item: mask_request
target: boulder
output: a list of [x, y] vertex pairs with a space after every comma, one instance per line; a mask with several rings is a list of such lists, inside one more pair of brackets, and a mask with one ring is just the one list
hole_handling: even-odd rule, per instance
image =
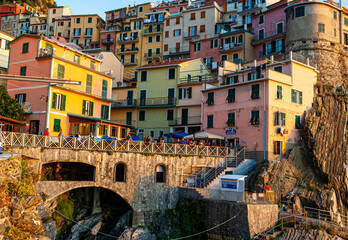
[[26, 209], [39, 205], [42, 201], [41, 197], [37, 196], [27, 196], [25, 197], [24, 198], [22, 204], [23, 208]]
[[41, 220], [36, 213], [25, 211], [21, 216], [17, 222], [16, 221], [16, 226], [21, 230], [35, 234], [41, 230], [42, 224]]

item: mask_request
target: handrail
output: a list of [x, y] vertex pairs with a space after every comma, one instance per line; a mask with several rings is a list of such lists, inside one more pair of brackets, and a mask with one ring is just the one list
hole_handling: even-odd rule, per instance
[[9, 132], [1, 132], [1, 134], [6, 146], [21, 147], [33, 147], [54, 148], [58, 148], [82, 150], [88, 150], [122, 152], [144, 153], [157, 154], [189, 155], [195, 156], [218, 157], [233, 156], [235, 150], [226, 147], [214, 146], [189, 145], [183, 144], [161, 143], [150, 143], [133, 141], [92, 138], [60, 137], [50, 137], [23, 133]]

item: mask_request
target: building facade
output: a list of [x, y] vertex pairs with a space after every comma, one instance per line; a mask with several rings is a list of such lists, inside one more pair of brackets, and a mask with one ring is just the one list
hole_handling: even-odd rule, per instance
[[[0, 32], [0, 73], [3, 74], [7, 74], [7, 72], [9, 61], [9, 42], [10, 42], [15, 38], [3, 32]], [[6, 81], [2, 80], [0, 80], [0, 86], [6, 86]]]
[[[55, 27], [62, 27], [65, 25], [61, 26], [57, 23], [56, 25], [55, 23], [56, 21], [61, 19], [64, 18], [68, 18], [72, 15], [71, 11], [69, 7], [61, 6], [59, 7], [53, 7], [48, 9], [47, 20], [47, 35], [45, 36], [58, 36], [61, 37], [61, 36], [67, 38], [68, 37], [62, 36], [62, 34], [62, 32], [64, 36], [64, 32], [66, 34], [63, 29], [56, 29], [55, 31]], [[61, 35], [59, 36], [58, 33], [61, 33]], [[54, 34], [56, 34], [57, 32], [57, 35]]]

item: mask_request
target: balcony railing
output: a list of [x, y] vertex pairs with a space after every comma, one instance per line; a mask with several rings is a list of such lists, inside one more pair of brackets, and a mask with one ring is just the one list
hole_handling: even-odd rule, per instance
[[170, 48], [170, 54], [176, 54], [189, 53], [190, 51], [189, 46], [186, 46], [182, 47]]
[[23, 102], [21, 105], [24, 111], [27, 112], [31, 112], [32, 110], [32, 104], [28, 102]]
[[37, 58], [53, 57], [52, 56], [54, 55], [55, 49], [56, 48], [40, 48], [39, 50], [39, 54]]
[[174, 97], [161, 97], [157, 98], [141, 98], [137, 99], [137, 104], [139, 107], [152, 106], [168, 106], [166, 105], [175, 106], [176, 104], [176, 98]]
[[133, 126], [136, 126], [137, 121], [135, 120], [111, 120], [114, 122], [121, 124]]
[[161, 53], [154, 53], [148, 54], [150, 53], [145, 53], [144, 56], [146, 58], [160, 58], [162, 56]]
[[155, 29], [149, 30], [150, 29], [144, 30], [143, 29], [143, 34], [146, 35], [157, 34], [162, 32], [162, 28], [157, 29], [156, 27]]
[[271, 31], [265, 32], [263, 36], [261, 36], [261, 37], [257, 34], [252, 41], [253, 42], [257, 42], [267, 40], [274, 37], [280, 36], [284, 34], [286, 34], [286, 28], [284, 27], [281, 29], [275, 29]]
[[11, 132], [2, 132], [2, 137], [4, 140], [4, 145], [11, 147], [39, 147], [60, 149], [72, 149], [81, 150], [123, 152], [130, 153], [142, 153], [165, 154], [187, 155], [191, 155], [213, 157], [220, 157], [237, 158], [237, 153], [236, 149], [216, 146], [204, 146], [198, 145], [178, 144], [156, 143], [147, 143], [135, 141], [119, 140], [111, 140], [95, 138], [56, 137], [49, 137], [45, 136]]
[[124, 63], [124, 67], [125, 66], [137, 65], [138, 64], [138, 60], [136, 59], [133, 60], [133, 61], [129, 59], [130, 60], [124, 60], [123, 65]]
[[139, 38], [138, 37], [134, 37], [130, 36], [131, 37], [119, 38], [118, 41], [120, 43], [127, 43], [127, 42], [129, 43], [134, 42], [138, 42], [139, 40]]
[[184, 38], [188, 39], [189, 38], [198, 38], [200, 35], [199, 31], [193, 33], [192, 31], [189, 35], [189, 33], [185, 33], [184, 36]]
[[86, 33], [85, 32], [84, 37], [92, 37], [92, 33]]
[[255, 4], [251, 6], [249, 5], [244, 5], [242, 9], [243, 10], [237, 13], [240, 15], [246, 15], [253, 12], [261, 10], [262, 6], [261, 4]]
[[219, 51], [222, 52], [228, 51], [237, 50], [243, 47], [243, 43], [232, 43], [228, 44], [224, 44], [224, 45], [220, 47]]
[[144, 22], [144, 24], [161, 23], [165, 20], [163, 19], [145, 19]]
[[219, 23], [230, 23], [230, 24], [238, 22], [235, 20], [237, 19], [221, 19], [220, 18]]
[[218, 77], [213, 75], [208, 74], [206, 75], [201, 75], [190, 77], [180, 78], [180, 82], [179, 84], [196, 83], [202, 82], [207, 82], [218, 81]]
[[135, 47], [137, 48], [120, 48], [116, 50], [117, 53], [128, 54], [126, 53], [132, 54], [130, 53], [135, 53], [139, 51], [139, 48]]
[[172, 120], [174, 121], [169, 121], [169, 125], [173, 126], [188, 125], [196, 125], [201, 124], [201, 116], [194, 116], [190, 117], [184, 118], [179, 118]]
[[101, 43], [104, 44], [113, 44], [114, 43], [114, 39], [112, 38], [106, 38], [102, 39]]
[[135, 107], [137, 104], [137, 99], [133, 99], [131, 98], [129, 99], [117, 100], [113, 103], [112, 104], [112, 108], [127, 107]]

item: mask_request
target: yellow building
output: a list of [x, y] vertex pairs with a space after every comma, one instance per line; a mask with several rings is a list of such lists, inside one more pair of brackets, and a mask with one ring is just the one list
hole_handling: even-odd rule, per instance
[[[8, 64], [9, 58], [9, 52], [8, 43], [14, 39], [15, 38], [5, 33], [0, 31], [0, 73], [4, 74], [7, 73]], [[5, 81], [1, 80], [0, 81], [0, 86], [5, 86]]]
[[[62, 80], [62, 84], [47, 84], [32, 82], [31, 81], [25, 82], [8, 81], [8, 92], [12, 95], [31, 106], [27, 119], [27, 123], [29, 123], [29, 132], [37, 134], [44, 131], [44, 129], [49, 128], [51, 136], [57, 136], [61, 129], [65, 136], [75, 135], [78, 131], [80, 135], [88, 135], [91, 133], [95, 136], [108, 136], [121, 138], [125, 138], [129, 130], [129, 127], [110, 121], [112, 77], [101, 73], [100, 68], [101, 60], [92, 57], [49, 39], [30, 35], [23, 35], [11, 42], [11, 59], [9, 71], [10, 74], [26, 76], [37, 76]], [[63, 84], [67, 80], [79, 82], [81, 84]]]
[[99, 15], [95, 14], [91, 15], [72, 15], [71, 17], [70, 38], [70, 42], [74, 42], [76, 44], [81, 46], [87, 48], [91, 45], [89, 44], [98, 43], [99, 45], [100, 37], [100, 31], [104, 26], [105, 22]]

